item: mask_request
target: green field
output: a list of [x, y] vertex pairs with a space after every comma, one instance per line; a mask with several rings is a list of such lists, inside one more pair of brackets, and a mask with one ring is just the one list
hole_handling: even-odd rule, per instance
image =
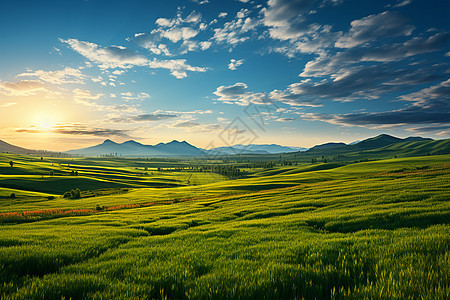
[[[437, 155], [392, 159], [349, 164], [331, 163], [301, 163], [297, 165], [246, 169], [245, 176], [232, 178], [212, 172], [195, 172], [188, 168], [199, 163], [194, 161], [150, 161], [135, 159], [62, 159], [0, 154], [0, 296], [6, 299], [278, 299], [450, 299], [450, 155]], [[62, 193], [75, 188], [80, 188], [82, 197], [78, 199], [63, 198]]]

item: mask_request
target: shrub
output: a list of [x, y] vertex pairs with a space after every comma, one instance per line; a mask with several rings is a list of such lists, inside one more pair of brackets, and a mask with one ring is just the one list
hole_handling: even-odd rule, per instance
[[15, 199], [16, 197], [15, 193], [11, 193], [10, 197], [11, 199]]
[[75, 189], [73, 189], [64, 193], [63, 196], [64, 198], [75, 199], [80, 199], [81, 197], [81, 191], [77, 188]]
[[96, 210], [99, 211], [105, 210], [108, 208], [105, 206], [100, 206], [98, 203], [96, 206]]
[[49, 200], [53, 200], [56, 198], [53, 196], [48, 196], [47, 199]]

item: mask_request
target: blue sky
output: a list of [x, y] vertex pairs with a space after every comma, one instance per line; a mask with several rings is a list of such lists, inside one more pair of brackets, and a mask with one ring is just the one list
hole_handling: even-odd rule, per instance
[[3, 41], [0, 53], [0, 139], [25, 147], [60, 151], [92, 145], [108, 138], [119, 142], [132, 139], [148, 144], [178, 140], [184, 140], [203, 148], [241, 143], [272, 143], [308, 147], [328, 141], [352, 141], [386, 133], [402, 137], [418, 135], [441, 139], [450, 137], [450, 21], [450, 5], [448, 1], [399, 0], [395, 1], [307, 0], [289, 0], [250, 1], [244, 0], [124, 1], [71, 0], [67, 1], [1, 1], [0, 6], [0, 31]]

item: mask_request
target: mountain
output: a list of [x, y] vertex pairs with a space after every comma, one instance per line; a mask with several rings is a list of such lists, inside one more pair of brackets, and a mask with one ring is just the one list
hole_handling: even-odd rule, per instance
[[408, 137], [402, 140], [407, 141], [431, 141], [434, 139], [429, 138], [417, 137]]
[[173, 141], [165, 144], [164, 143], [160, 143], [152, 147], [163, 153], [165, 153], [173, 155], [182, 155], [197, 156], [204, 155], [204, 152], [198, 148], [190, 144], [185, 141], [180, 142], [176, 140]]
[[283, 146], [276, 144], [251, 144], [247, 145], [238, 144], [226, 147], [219, 147], [208, 150], [214, 153], [227, 155], [240, 154], [271, 154], [286, 153], [300, 151], [306, 151], [308, 148]]
[[6, 152], [10, 153], [23, 154], [33, 153], [36, 151], [28, 149], [16, 146], [13, 145], [8, 143], [1, 140], [0, 141], [0, 153], [4, 153]]
[[315, 151], [326, 150], [336, 148], [340, 148], [348, 146], [344, 143], [340, 142], [338, 143], [334, 142], [330, 142], [328, 143], [317, 145], [309, 149], [308, 151]]
[[356, 147], [364, 149], [371, 149], [378, 148], [386, 146], [397, 143], [408, 141], [430, 141], [433, 139], [418, 137], [409, 137], [404, 139], [385, 134], [380, 134], [378, 136], [364, 140], [354, 145]]
[[385, 134], [381, 134], [375, 137], [366, 139], [360, 142], [353, 145], [355, 147], [367, 149], [370, 149], [377, 148], [404, 141], [403, 139], [392, 136]]
[[351, 151], [356, 151], [376, 149], [399, 143], [408, 142], [415, 142], [432, 141], [434, 140], [429, 138], [415, 137], [408, 137], [404, 139], [396, 137], [386, 134], [380, 134], [380, 135], [360, 141], [356, 141], [349, 144], [341, 143], [334, 143], [334, 142], [317, 145], [309, 149], [307, 152], [324, 152], [325, 156], [328, 153], [332, 152], [336, 154], [343, 153]]
[[[415, 137], [400, 138], [384, 134], [366, 139], [351, 145], [346, 145], [343, 143], [328, 143], [316, 146], [304, 152], [298, 152], [286, 154], [286, 159], [290, 157], [288, 155], [292, 155], [292, 159], [299, 161], [310, 161], [316, 159], [326, 158], [328, 162], [340, 162], [359, 161], [379, 159], [385, 159], [399, 157], [405, 157], [429, 155], [450, 154], [450, 139], [440, 140], [434, 140], [429, 138]], [[275, 159], [276, 155], [271, 158]]]
[[175, 140], [168, 143], [160, 143], [156, 145], [144, 145], [132, 140], [121, 143], [117, 143], [108, 139], [101, 144], [90, 147], [66, 151], [66, 153], [74, 155], [93, 156], [109, 155], [116, 156], [149, 156], [160, 157], [183, 156], [197, 156], [204, 155], [203, 151], [195, 147], [184, 141], [180, 142]]

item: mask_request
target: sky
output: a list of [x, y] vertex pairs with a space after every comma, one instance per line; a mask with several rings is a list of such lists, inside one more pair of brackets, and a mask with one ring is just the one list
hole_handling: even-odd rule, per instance
[[93, 0], [37, 1], [3, 0], [0, 5], [0, 139], [25, 148], [61, 151], [95, 145], [106, 139], [122, 142], [132, 139], [147, 145], [174, 140], [185, 141], [204, 149], [237, 144], [279, 144], [289, 146], [309, 147], [326, 142], [352, 142], [385, 133], [400, 137], [421, 136], [437, 139], [450, 138], [450, 2], [439, 0], [354, 1], [350, 0], [213, 0], [159, 1], [147, 0], [107, 1]]

